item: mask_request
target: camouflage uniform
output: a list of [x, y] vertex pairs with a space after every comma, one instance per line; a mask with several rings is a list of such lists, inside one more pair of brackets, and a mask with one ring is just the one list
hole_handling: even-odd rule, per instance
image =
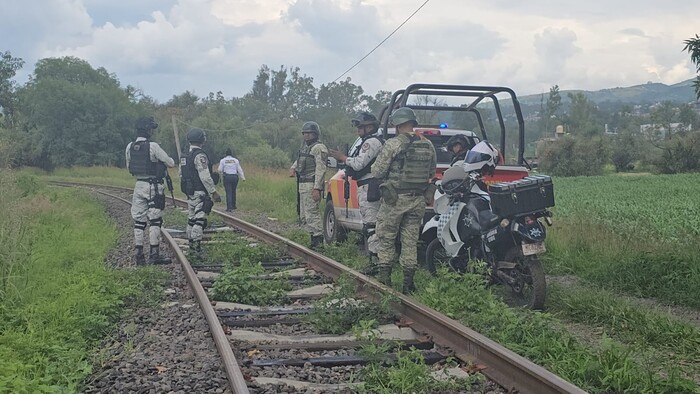
[[300, 156], [298, 160], [293, 163], [292, 168], [299, 174], [300, 215], [301, 223], [306, 226], [312, 237], [322, 237], [323, 232], [322, 219], [320, 212], [320, 201], [313, 201], [311, 192], [315, 189], [319, 190], [322, 196], [323, 196], [328, 155], [328, 148], [322, 143], [317, 141], [309, 145], [305, 144], [299, 152]]
[[[162, 177], [158, 179], [151, 174], [134, 174], [137, 178], [132, 197], [131, 215], [134, 222], [134, 237], [137, 254], [137, 263], [143, 263], [144, 232], [149, 223], [149, 242], [152, 254], [155, 255], [161, 241], [162, 211], [164, 207], [165, 195]], [[161, 162], [168, 167], [174, 167], [174, 161], [156, 142], [149, 142], [150, 160], [153, 163]], [[127, 169], [131, 167], [131, 150], [132, 144], [148, 140], [144, 137], [138, 137], [135, 141], [128, 144], [125, 151]], [[155, 200], [162, 199], [160, 203]]]
[[[401, 134], [386, 142], [383, 149], [372, 167], [372, 175], [385, 181], [382, 185], [382, 200], [377, 219], [377, 234], [379, 238], [379, 262], [380, 280], [387, 283], [391, 272], [391, 265], [397, 258], [397, 252], [395, 244], [396, 238], [400, 235], [401, 245], [401, 252], [398, 260], [404, 270], [404, 288], [413, 289], [413, 275], [417, 266], [417, 246], [421, 221], [425, 210], [426, 200], [424, 193], [428, 186], [428, 180], [435, 175], [436, 161], [436, 154], [431, 142], [425, 138]], [[425, 150], [432, 150], [432, 154], [421, 166], [425, 172], [425, 180], [415, 181], [410, 185], [406, 184], [406, 175], [403, 168], [405, 164], [402, 158], [411, 143], [412, 138], [423, 144], [430, 144]], [[410, 285], [406, 282], [410, 274]]]
[[[204, 209], [204, 202], [216, 191], [216, 187], [211, 176], [208, 157], [203, 151], [194, 157], [194, 165], [202, 184], [206, 190], [195, 190], [193, 194], [188, 196], [188, 222], [186, 230], [187, 235], [190, 242], [199, 243], [203, 237], [203, 231], [206, 227], [208, 214]], [[200, 149], [195, 146], [190, 146], [190, 152], [194, 149]]]

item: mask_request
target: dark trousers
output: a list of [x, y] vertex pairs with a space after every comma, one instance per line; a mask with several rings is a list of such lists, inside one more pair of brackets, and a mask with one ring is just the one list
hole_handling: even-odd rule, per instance
[[236, 191], [239, 180], [239, 176], [236, 174], [224, 174], [224, 178], [223, 182], [226, 195], [226, 200], [227, 210], [237, 209], [236, 204]]

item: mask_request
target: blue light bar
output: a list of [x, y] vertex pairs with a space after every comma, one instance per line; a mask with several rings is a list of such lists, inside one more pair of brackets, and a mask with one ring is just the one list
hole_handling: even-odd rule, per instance
[[448, 128], [448, 124], [444, 123], [440, 123], [439, 128]]

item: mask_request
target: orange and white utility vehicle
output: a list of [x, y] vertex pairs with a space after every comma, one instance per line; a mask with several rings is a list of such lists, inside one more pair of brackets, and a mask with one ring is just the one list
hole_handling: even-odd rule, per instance
[[[388, 124], [389, 114], [398, 107], [410, 107], [416, 113], [419, 123], [415, 130], [430, 140], [436, 149], [437, 157], [436, 176], [439, 180], [452, 161], [452, 153], [445, 148], [450, 137], [459, 134], [465, 135], [470, 143], [470, 148], [483, 139], [487, 139], [497, 146], [503, 159], [488, 183], [518, 180], [528, 175], [529, 166], [523, 157], [524, 147], [524, 121], [517, 97], [511, 89], [504, 87], [429, 84], [412, 84], [405, 89], [396, 91], [392, 96], [390, 103], [384, 107], [380, 115], [380, 132], [385, 140], [395, 136], [395, 129]], [[357, 183], [351, 176], [346, 184], [344, 169], [340, 168], [326, 184], [326, 201], [323, 224], [325, 243], [343, 241], [348, 231], [362, 231], [362, 224], [357, 197]], [[436, 237], [436, 229], [421, 232], [420, 239], [425, 246]], [[425, 223], [434, 216], [432, 206], [426, 206]], [[353, 152], [362, 139], [358, 138], [347, 151]], [[423, 248], [419, 248], [419, 262], [423, 259]], [[478, 128], [479, 134], [471, 130]], [[507, 137], [517, 141], [506, 141]]]

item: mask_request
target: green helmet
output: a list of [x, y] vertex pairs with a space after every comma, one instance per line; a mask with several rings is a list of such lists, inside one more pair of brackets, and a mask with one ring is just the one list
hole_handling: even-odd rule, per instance
[[316, 122], [312, 121], [308, 121], [303, 124], [302, 129], [302, 133], [312, 133], [316, 134], [317, 138], [320, 134], [320, 128], [318, 124]]
[[203, 129], [197, 128], [193, 128], [188, 131], [186, 138], [187, 136], [187, 141], [191, 143], [203, 144], [206, 140], [206, 134]]
[[413, 126], [416, 126], [418, 123], [416, 119], [416, 115], [412, 109], [407, 107], [402, 107], [393, 111], [389, 118], [390, 123], [396, 126], [403, 124], [407, 122], [412, 122]]
[[379, 123], [376, 117], [372, 114], [368, 112], [360, 112], [356, 117], [351, 120], [353, 127], [357, 127], [369, 125], [376, 126], [378, 127]]

